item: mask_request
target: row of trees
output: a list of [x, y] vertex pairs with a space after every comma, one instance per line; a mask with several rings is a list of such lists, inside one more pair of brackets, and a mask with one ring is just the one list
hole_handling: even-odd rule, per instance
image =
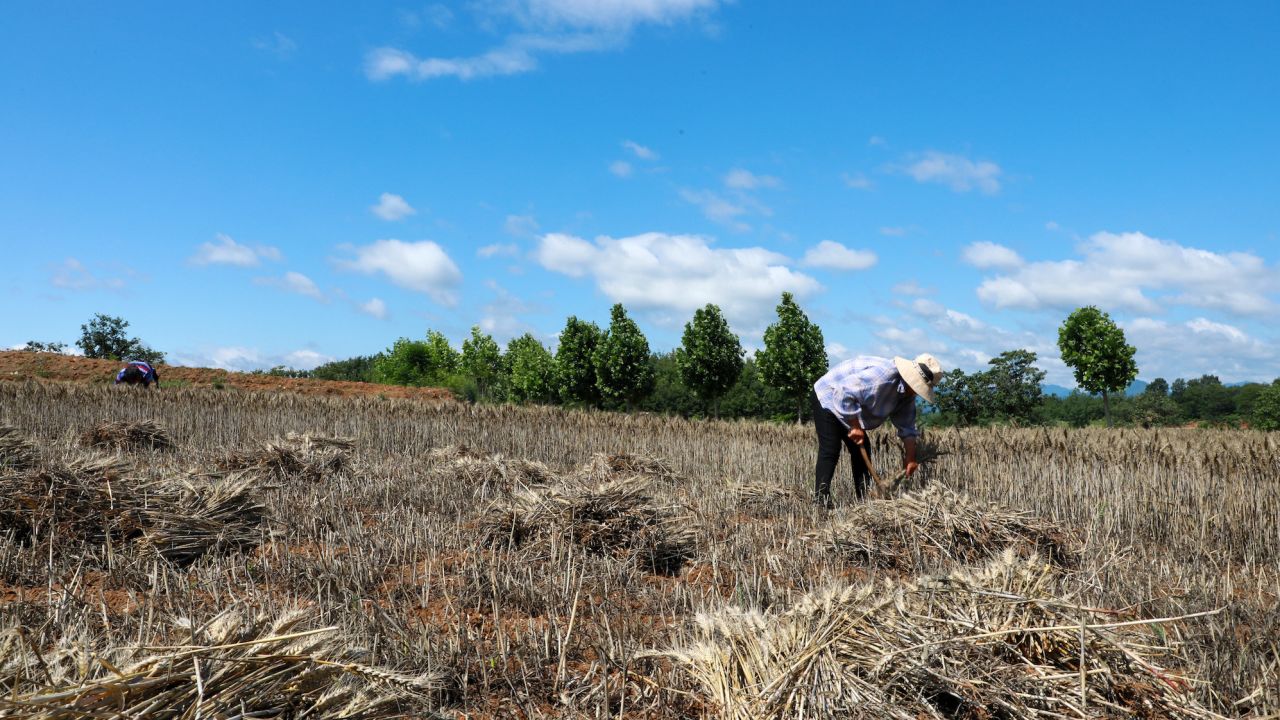
[[[778, 320], [765, 331], [763, 348], [750, 363], [737, 335], [732, 332], [719, 307], [711, 303], [697, 311], [684, 328], [681, 346], [667, 356], [652, 353], [646, 337], [621, 304], [613, 305], [607, 329], [574, 317], [568, 318], [554, 354], [530, 333], [510, 340], [504, 351], [492, 337], [474, 326], [458, 352], [441, 333], [431, 330], [423, 341], [401, 338], [380, 355], [341, 361], [317, 368], [312, 377], [338, 379], [360, 379], [389, 384], [450, 387], [473, 400], [554, 403], [576, 406], [653, 409], [653, 396], [659, 391], [670, 402], [679, 402], [670, 391], [676, 384], [696, 401], [697, 414], [720, 415], [722, 401], [746, 380], [747, 386], [771, 388], [774, 402], [755, 402], [758, 411], [776, 415], [776, 397], [786, 398], [798, 419], [804, 416], [804, 401], [813, 382], [828, 368], [821, 330], [809, 320], [790, 293], [784, 293], [777, 308]], [[745, 411], [741, 398], [736, 398], [733, 415]]]
[[[81, 325], [81, 334], [75, 344], [87, 358], [114, 360], [118, 361], [141, 360], [153, 364], [164, 362], [165, 354], [152, 348], [136, 337], [130, 338], [126, 332], [130, 322], [120, 317], [98, 313], [86, 323]], [[66, 349], [66, 343], [54, 341], [48, 342], [31, 340], [26, 343], [25, 350], [39, 352], [63, 353]]]

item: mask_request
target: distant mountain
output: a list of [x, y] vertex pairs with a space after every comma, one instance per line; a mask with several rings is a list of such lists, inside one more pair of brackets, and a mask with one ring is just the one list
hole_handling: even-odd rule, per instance
[[[1079, 388], [1063, 386], [1054, 384], [1042, 384], [1041, 389], [1044, 394], [1057, 397], [1066, 397]], [[1132, 396], [1140, 394], [1144, 392], [1149, 383], [1140, 379], [1134, 381], [1125, 391], [1125, 396]]]

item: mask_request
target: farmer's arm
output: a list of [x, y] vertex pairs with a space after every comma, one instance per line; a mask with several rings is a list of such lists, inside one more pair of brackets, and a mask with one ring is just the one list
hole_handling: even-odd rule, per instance
[[908, 478], [918, 470], [918, 464], [916, 456], [919, 432], [916, 426], [916, 409], [914, 397], [909, 402], [903, 403], [894, 413], [891, 418], [898, 430], [898, 436], [903, 441], [905, 450], [904, 461], [904, 473]]

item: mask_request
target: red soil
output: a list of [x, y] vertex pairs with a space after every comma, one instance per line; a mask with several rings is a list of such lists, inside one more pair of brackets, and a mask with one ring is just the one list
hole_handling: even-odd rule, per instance
[[[222, 387], [250, 391], [283, 391], [309, 395], [350, 396], [376, 396], [443, 401], [452, 397], [445, 389], [396, 386], [367, 383], [279, 377], [262, 374], [240, 373], [217, 369], [168, 366], [163, 364], [156, 367], [161, 380], [161, 387], [214, 387], [215, 383]], [[0, 351], [0, 380], [46, 380], [87, 384], [111, 384], [122, 365], [119, 361], [89, 359], [77, 356], [21, 351]]]

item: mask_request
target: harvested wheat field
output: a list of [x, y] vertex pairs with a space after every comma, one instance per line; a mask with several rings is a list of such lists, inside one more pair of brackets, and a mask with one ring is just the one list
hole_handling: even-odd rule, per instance
[[[1280, 436], [1249, 432], [980, 430], [931, 434], [934, 459], [919, 476], [866, 504], [852, 505], [846, 480], [833, 513], [807, 502], [812, 462], [810, 428], [371, 398], [334, 398], [187, 388], [156, 393], [125, 388], [0, 382], [0, 718], [382, 718], [1165, 718], [1278, 717], [1280, 697]], [[897, 456], [896, 441], [883, 431], [874, 438], [879, 461]]]

